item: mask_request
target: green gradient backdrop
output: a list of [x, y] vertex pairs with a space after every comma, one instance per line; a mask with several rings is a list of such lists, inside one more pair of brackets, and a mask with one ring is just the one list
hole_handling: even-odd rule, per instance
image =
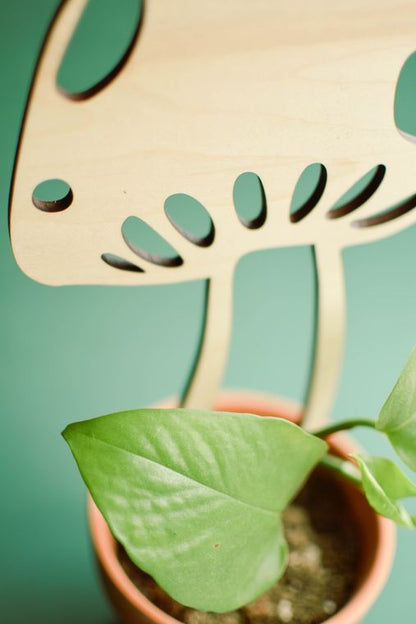
[[[8, 193], [18, 133], [36, 55], [58, 0], [1, 0], [0, 5], [0, 63], [2, 82], [0, 109], [0, 365], [2, 510], [0, 515], [1, 545], [0, 620], [9, 623], [109, 624], [115, 620], [98, 586], [89, 547], [84, 510], [85, 492], [60, 432], [69, 421], [142, 405], [181, 392], [198, 337], [203, 289], [201, 283], [146, 288], [74, 287], [49, 288], [30, 281], [16, 266], [11, 252], [7, 226]], [[348, 250], [345, 255], [348, 302], [348, 337], [342, 382], [335, 408], [335, 417], [375, 415], [415, 341], [416, 299], [415, 266], [416, 226], [409, 230], [380, 243]], [[235, 324], [225, 386], [263, 390], [301, 400], [304, 392], [312, 332], [313, 282], [308, 249], [266, 251], [242, 259], [236, 277]], [[414, 564], [416, 557], [416, 536], [400, 530], [397, 560], [388, 587], [365, 621], [369, 624], [386, 624], [392, 621], [411, 622], [414, 611]], [[375, 452], [385, 452], [371, 434], [361, 437]]]

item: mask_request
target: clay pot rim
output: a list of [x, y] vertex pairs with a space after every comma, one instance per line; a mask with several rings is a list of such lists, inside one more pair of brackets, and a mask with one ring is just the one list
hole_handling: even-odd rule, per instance
[[[135, 586], [122, 567], [117, 556], [116, 543], [103, 517], [88, 493], [87, 508], [90, 530], [95, 551], [103, 570], [120, 593], [138, 610], [157, 624], [182, 624], [179, 620], [167, 614], [153, 603]], [[322, 624], [348, 624], [359, 621], [369, 609], [380, 593], [388, 577], [393, 562], [396, 540], [396, 528], [393, 522], [374, 513], [378, 534], [378, 547], [369, 573], [348, 602], [334, 615], [325, 620]], [[284, 414], [290, 420], [296, 421], [301, 411], [299, 405], [292, 401], [254, 392], [222, 392], [216, 408], [240, 411], [242, 406], [248, 412], [272, 415], [278, 411]], [[336, 434], [330, 437], [333, 444], [348, 453], [353, 450], [353, 444], [345, 434]]]

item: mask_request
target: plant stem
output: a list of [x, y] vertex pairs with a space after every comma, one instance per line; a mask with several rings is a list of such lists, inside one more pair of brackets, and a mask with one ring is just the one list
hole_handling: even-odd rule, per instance
[[336, 472], [356, 485], [361, 487], [361, 480], [359, 472], [357, 468], [354, 464], [347, 460], [338, 457], [333, 455], [328, 454], [321, 460], [320, 464], [329, 469]]
[[370, 419], [353, 419], [349, 420], [343, 421], [318, 430], [312, 433], [317, 437], [321, 438], [325, 438], [330, 435], [337, 432], [342, 431], [348, 430], [360, 426], [364, 427], [375, 428], [375, 421]]

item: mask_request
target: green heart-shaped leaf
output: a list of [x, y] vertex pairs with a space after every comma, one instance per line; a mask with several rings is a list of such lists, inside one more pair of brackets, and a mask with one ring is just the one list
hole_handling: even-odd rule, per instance
[[352, 455], [356, 460], [359, 466], [361, 472], [362, 482], [365, 494], [370, 504], [379, 514], [391, 519], [397, 523], [407, 528], [414, 528], [415, 524], [415, 519], [407, 511], [398, 500], [412, 496], [416, 496], [416, 486], [402, 471], [394, 462], [386, 458], [378, 457], [368, 457], [364, 458], [356, 454]]
[[414, 471], [416, 471], [416, 347], [409, 357], [402, 372], [399, 377], [392, 391], [383, 406], [376, 424], [376, 428], [386, 434], [394, 448], [403, 461]]
[[281, 512], [297, 492], [311, 470], [326, 452], [327, 445], [290, 422], [246, 414], [230, 414], [189, 410], [168, 410], [146, 409], [114, 414], [70, 425], [63, 434], [70, 446], [85, 481], [97, 505], [106, 519], [115, 538], [122, 544], [133, 561], [152, 576], [176, 600], [198, 609], [220, 612], [232, 610], [252, 601], [271, 586], [283, 572], [287, 557], [287, 547], [282, 533]]

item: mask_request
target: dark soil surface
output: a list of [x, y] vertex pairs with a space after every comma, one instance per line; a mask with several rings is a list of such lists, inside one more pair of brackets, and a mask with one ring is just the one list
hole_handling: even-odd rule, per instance
[[359, 545], [355, 536], [354, 522], [345, 499], [333, 478], [320, 472], [313, 475], [293, 503], [284, 513], [283, 521], [290, 552], [288, 566], [284, 575], [269, 591], [252, 603], [238, 610], [221, 615], [198, 611], [184, 606], [171, 599], [154, 581], [131, 562], [121, 547], [119, 557], [124, 569], [139, 589], [153, 602], [163, 610], [179, 620], [189, 624], [319, 624], [332, 615], [344, 605], [354, 589], [357, 573]]

